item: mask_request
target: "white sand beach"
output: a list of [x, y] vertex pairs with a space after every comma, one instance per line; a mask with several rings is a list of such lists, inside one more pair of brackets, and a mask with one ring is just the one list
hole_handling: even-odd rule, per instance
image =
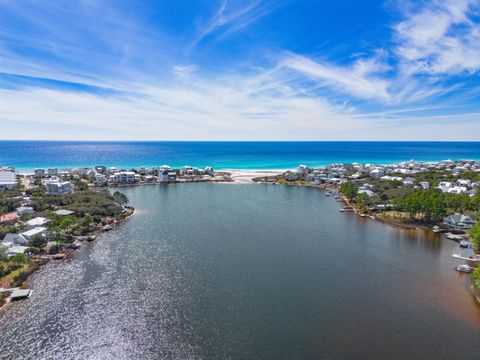
[[223, 171], [231, 173], [231, 177], [234, 183], [253, 183], [252, 179], [256, 177], [267, 176], [273, 176], [281, 174], [285, 171], [283, 170], [225, 170]]

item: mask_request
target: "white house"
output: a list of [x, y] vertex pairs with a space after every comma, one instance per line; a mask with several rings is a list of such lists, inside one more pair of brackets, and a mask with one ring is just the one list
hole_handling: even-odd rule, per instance
[[403, 181], [403, 185], [409, 187], [409, 186], [413, 186], [415, 183], [415, 179], [411, 177], [406, 177]]
[[451, 188], [452, 184], [451, 182], [440, 182], [437, 188], [441, 190], [443, 192], [449, 192], [447, 191]]
[[45, 176], [45, 170], [41, 168], [38, 168], [34, 170], [35, 179], [36, 178], [44, 178]]
[[38, 236], [40, 236], [45, 237], [47, 230], [47, 228], [45, 227], [36, 227], [34, 228], [29, 230], [21, 233], [20, 235], [21, 235], [25, 238], [30, 242], [34, 238]]
[[365, 194], [369, 197], [370, 197], [376, 194], [372, 191], [367, 189], [358, 189], [358, 192], [356, 192], [360, 195], [361, 194]]
[[162, 166], [160, 170], [158, 180], [163, 183], [168, 183], [169, 181], [169, 170], [166, 168]]
[[468, 229], [472, 228], [475, 223], [475, 222], [470, 216], [464, 215], [457, 213], [450, 215], [445, 218], [444, 221], [445, 224], [456, 229]]
[[14, 170], [12, 169], [0, 169], [0, 191], [3, 190], [10, 190], [14, 188], [18, 184], [17, 180], [17, 176]]
[[98, 185], [104, 185], [106, 182], [106, 176], [102, 174], [98, 173], [95, 176], [95, 183]]
[[74, 186], [71, 182], [67, 181], [63, 181], [61, 180], [57, 177], [53, 177], [45, 183], [45, 187], [47, 192], [47, 194], [54, 195], [59, 195], [70, 194], [74, 193]]
[[379, 178], [383, 176], [384, 176], [384, 170], [379, 168], [377, 168], [375, 169], [370, 172], [370, 176], [374, 178]]
[[40, 226], [40, 227], [43, 226], [47, 225], [48, 222], [50, 222], [50, 220], [46, 218], [42, 217], [37, 217], [35, 218], [30, 220], [25, 223], [25, 227], [28, 229], [31, 229]]
[[141, 180], [141, 176], [132, 171], [120, 171], [122, 172], [117, 172], [110, 176], [110, 181], [117, 184], [126, 184], [139, 182]]
[[448, 188], [447, 192], [450, 193], [458, 194], [467, 193], [468, 190], [467, 187], [461, 186], [453, 186], [449, 188]]
[[47, 173], [48, 171], [48, 176], [50, 177], [57, 176], [58, 174], [58, 169], [56, 168], [48, 168]]
[[7, 257], [12, 257], [18, 254], [24, 254], [28, 249], [28, 247], [26, 246], [14, 245], [7, 247], [6, 254]]
[[382, 181], [402, 181], [402, 177], [386, 175], [385, 176], [381, 176], [379, 179]]
[[429, 182], [425, 181], [424, 182], [420, 182], [419, 185], [423, 188], [421, 189], [428, 190], [430, 185], [429, 186]]

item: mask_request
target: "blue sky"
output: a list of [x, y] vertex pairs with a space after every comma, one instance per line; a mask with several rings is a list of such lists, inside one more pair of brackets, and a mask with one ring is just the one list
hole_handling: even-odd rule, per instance
[[157, 140], [480, 140], [480, 0], [429, 1], [265, 0], [240, 1], [230, 0], [125, 1], [121, 0], [45, 1], [0, 0], [0, 139]]

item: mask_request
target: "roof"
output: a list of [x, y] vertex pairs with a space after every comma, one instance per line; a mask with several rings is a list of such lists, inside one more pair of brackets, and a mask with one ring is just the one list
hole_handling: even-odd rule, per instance
[[55, 214], [59, 216], [67, 216], [72, 214], [75, 212], [68, 210], [64, 209], [60, 209], [56, 211], [55, 210]]
[[12, 300], [18, 299], [22, 299], [27, 298], [30, 294], [31, 290], [27, 289], [23, 289], [17, 288], [12, 292], [11, 296]]
[[43, 227], [36, 227], [32, 229], [21, 233], [21, 235], [30, 237], [41, 233], [47, 230], [47, 228]]
[[12, 212], [0, 216], [0, 223], [4, 222], [8, 222], [17, 220], [19, 217], [17, 213], [16, 212]]
[[28, 242], [28, 241], [23, 235], [15, 233], [8, 233], [4, 236], [3, 243], [10, 243], [14, 244], [18, 243], [18, 238], [21, 238], [24, 242]]
[[25, 246], [15, 245], [13, 246], [8, 247], [7, 252], [8, 255], [13, 255], [21, 253], [21, 254], [25, 253], [25, 251], [29, 248]]
[[474, 223], [474, 221], [469, 216], [456, 213], [448, 216], [447, 216], [446, 220], [450, 219], [451, 220], [455, 223]]
[[26, 207], [23, 206], [19, 207], [15, 210], [18, 212], [22, 212], [29, 211], [34, 212], [34, 211], [33, 207]]
[[26, 225], [29, 226], [36, 226], [43, 225], [49, 221], [51, 221], [43, 217], [37, 217], [35, 218], [30, 220], [26, 222]]

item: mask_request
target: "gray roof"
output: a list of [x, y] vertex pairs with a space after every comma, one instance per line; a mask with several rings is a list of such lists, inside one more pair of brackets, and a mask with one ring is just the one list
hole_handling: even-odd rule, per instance
[[59, 216], [67, 216], [72, 214], [75, 212], [68, 210], [64, 209], [60, 209], [60, 210], [55, 211], [55, 214]]

